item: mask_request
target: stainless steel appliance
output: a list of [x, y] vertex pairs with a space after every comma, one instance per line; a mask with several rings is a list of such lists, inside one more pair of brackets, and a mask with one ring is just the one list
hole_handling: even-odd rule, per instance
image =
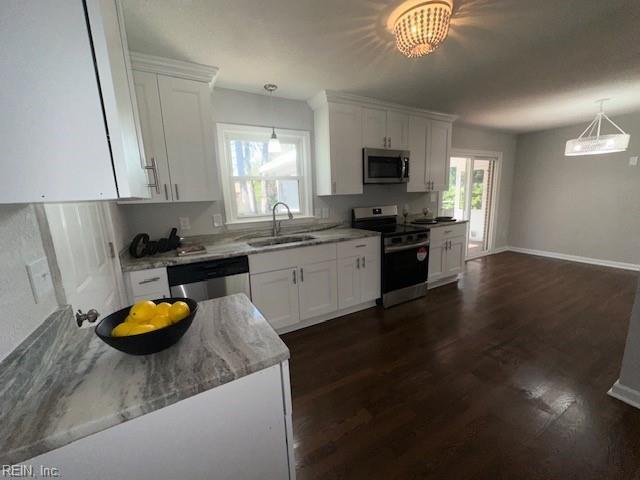
[[381, 232], [382, 236], [382, 303], [384, 308], [424, 296], [427, 290], [427, 284], [429, 249], [429, 230], [424, 227], [397, 223], [398, 209], [396, 205], [377, 207], [354, 208], [352, 214], [352, 227]]
[[171, 297], [187, 297], [199, 301], [221, 297], [236, 293], [244, 293], [249, 297], [251, 297], [248, 258], [244, 256], [167, 267]]
[[363, 184], [376, 184], [405, 183], [409, 181], [409, 169], [410, 153], [409, 151], [363, 148]]

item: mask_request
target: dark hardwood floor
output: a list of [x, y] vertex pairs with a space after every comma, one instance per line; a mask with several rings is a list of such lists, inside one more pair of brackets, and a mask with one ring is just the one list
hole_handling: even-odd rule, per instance
[[637, 278], [636, 273], [511, 253], [505, 253], [468, 262], [461, 284], [429, 291], [427, 298], [389, 309], [370, 309], [283, 336], [291, 351], [294, 437], [298, 479], [563, 479], [607, 479], [640, 478], [640, 412], [606, 395], [618, 375]]

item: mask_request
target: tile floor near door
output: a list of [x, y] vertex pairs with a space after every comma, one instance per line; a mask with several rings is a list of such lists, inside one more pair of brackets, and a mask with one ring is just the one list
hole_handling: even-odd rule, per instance
[[429, 291], [428, 298], [389, 309], [371, 309], [286, 335], [284, 340], [290, 348], [295, 447], [298, 479], [556, 479], [619, 479], [640, 477], [640, 412], [606, 395], [618, 375], [635, 290], [637, 273], [510, 253], [469, 261], [461, 284]]

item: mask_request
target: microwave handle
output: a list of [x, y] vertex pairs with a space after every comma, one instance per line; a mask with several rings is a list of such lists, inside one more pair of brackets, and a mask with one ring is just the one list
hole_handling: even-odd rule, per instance
[[402, 178], [409, 178], [409, 159], [407, 158], [403, 158], [402, 163]]

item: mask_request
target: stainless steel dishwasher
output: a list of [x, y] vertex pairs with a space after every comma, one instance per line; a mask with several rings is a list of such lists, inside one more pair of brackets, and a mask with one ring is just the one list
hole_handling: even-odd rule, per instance
[[251, 299], [248, 258], [244, 256], [167, 267], [169, 287], [172, 297], [187, 297], [199, 301], [221, 297], [237, 293], [244, 293]]

